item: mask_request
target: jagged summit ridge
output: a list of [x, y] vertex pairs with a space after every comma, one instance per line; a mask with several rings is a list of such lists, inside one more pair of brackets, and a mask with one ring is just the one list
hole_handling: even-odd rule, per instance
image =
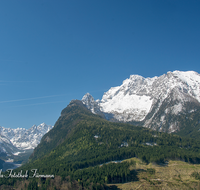
[[87, 93], [83, 96], [82, 100], [83, 104], [85, 104], [88, 109], [93, 113], [96, 114], [96, 113], [100, 113], [101, 112], [98, 102], [100, 101], [98, 100], [95, 101], [93, 97], [91, 97], [93, 96], [89, 94], [91, 93]]
[[83, 103], [87, 105], [88, 109], [89, 109], [93, 112], [91, 113], [95, 113], [94, 109], [95, 109], [96, 104], [97, 104], [93, 97], [88, 93], [87, 93], [83, 96], [82, 101]]
[[[100, 110], [104, 115], [108, 114], [112, 115], [112, 119], [119, 121], [128, 122], [134, 121], [142, 123], [146, 127], [156, 128], [160, 127], [159, 131], [163, 131], [163, 124], [166, 123], [165, 116], [166, 118], [166, 114], [178, 114], [185, 111], [191, 111], [185, 105], [192, 102], [199, 106], [200, 104], [200, 76], [197, 72], [191, 71], [172, 71], [174, 72], [169, 72], [158, 77], [156, 76], [152, 78], [145, 78], [141, 76], [137, 75], [131, 75], [129, 79], [124, 80], [121, 86], [113, 87], [106, 91], [100, 101], [95, 101], [92, 95], [86, 94], [82, 100], [85, 105], [94, 113], [98, 113], [94, 110]], [[169, 129], [169, 133], [177, 129], [174, 124], [170, 124]], [[87, 96], [87, 102], [85, 100]], [[110, 117], [106, 119], [111, 119]]]
[[[0, 125], [0, 136], [4, 139], [5, 139], [9, 140], [12, 144], [12, 145], [21, 150], [32, 149], [34, 149], [39, 143], [43, 135], [53, 128], [54, 127], [50, 125], [46, 125], [45, 123], [43, 123], [39, 125], [38, 126], [34, 125], [30, 128], [29, 129], [21, 128], [14, 129], [2, 127]], [[5, 145], [5, 140], [4, 143]]]

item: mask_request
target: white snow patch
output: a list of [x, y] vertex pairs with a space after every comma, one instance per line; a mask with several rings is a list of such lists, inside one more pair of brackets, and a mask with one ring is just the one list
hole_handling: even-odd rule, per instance
[[132, 95], [126, 94], [125, 97], [123, 92], [119, 92], [116, 96], [111, 96], [108, 98], [103, 96], [102, 102], [100, 103], [101, 107], [101, 111], [109, 113], [113, 112], [124, 113], [122, 112], [135, 113], [133, 112], [137, 113], [144, 112], [145, 114], [146, 115], [149, 111], [151, 107], [152, 103], [152, 101], [150, 97], [145, 95], [141, 96], [133, 94]]
[[13, 155], [18, 155], [22, 152], [15, 152], [17, 153], [13, 153]]
[[176, 115], [180, 112], [182, 111], [183, 107], [181, 103], [178, 104], [173, 106], [172, 109], [172, 113]]
[[[165, 108], [165, 114], [171, 114], [169, 113], [177, 114], [184, 110], [184, 103], [195, 99], [200, 102], [200, 76], [197, 72], [191, 71], [184, 72], [180, 71], [173, 71], [158, 77], [149, 78], [145, 78], [141, 76], [137, 75], [130, 75], [130, 78], [124, 80], [121, 86], [112, 87], [106, 92], [104, 94], [101, 100], [95, 101], [93, 98], [87, 99], [90, 96], [87, 93], [82, 100], [93, 113], [97, 110], [103, 112], [107, 118], [114, 118], [120, 121], [142, 121], [146, 118], [147, 114], [154, 110], [154, 112], [150, 119], [146, 120], [144, 126], [148, 127], [155, 117], [161, 106], [166, 99], [169, 103], [173, 101], [177, 102], [177, 105], [173, 105], [173, 107], [169, 107]], [[161, 122], [166, 122], [166, 119], [163, 115], [160, 119]], [[160, 125], [160, 131], [162, 128]]]
[[165, 115], [162, 115], [160, 119], [161, 122], [163, 122], [165, 118]]
[[175, 132], [177, 130], [176, 123], [172, 123], [169, 128], [169, 133]]
[[198, 72], [190, 71], [183, 72], [181, 71], [174, 71], [173, 74], [177, 76], [177, 77], [183, 81], [190, 87], [188, 93], [193, 96], [200, 102], [200, 74], [196, 73]]

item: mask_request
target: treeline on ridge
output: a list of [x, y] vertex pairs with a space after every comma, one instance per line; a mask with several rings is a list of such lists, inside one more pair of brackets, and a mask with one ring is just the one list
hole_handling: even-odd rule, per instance
[[[93, 114], [79, 102], [71, 102], [68, 107], [64, 109], [54, 128], [42, 138], [41, 142], [35, 150], [28, 164], [16, 169], [15, 172], [19, 172], [21, 170], [30, 170], [37, 167], [39, 174], [52, 174], [56, 176], [62, 176], [63, 179], [66, 179], [78, 181], [80, 185], [84, 187], [99, 183], [101, 188], [105, 183], [123, 182], [136, 180], [136, 175], [129, 170], [129, 163], [124, 162], [116, 164], [100, 165], [111, 161], [119, 161], [133, 157], [136, 157], [147, 163], [153, 162], [158, 164], [163, 163], [171, 159], [174, 160], [180, 160], [191, 163], [200, 163], [200, 141], [194, 139], [186, 138], [171, 134], [157, 132], [148, 129], [127, 124], [110, 122], [97, 115]], [[3, 183], [2, 179], [0, 179], [0, 183]]]

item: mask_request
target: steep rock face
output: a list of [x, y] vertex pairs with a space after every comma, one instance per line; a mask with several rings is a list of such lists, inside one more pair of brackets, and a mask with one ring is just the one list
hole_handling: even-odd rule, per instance
[[83, 104], [87, 105], [87, 107], [90, 111], [91, 110], [92, 113], [97, 113], [101, 112], [98, 104], [98, 101], [95, 101], [93, 97], [88, 93], [87, 93], [83, 96], [82, 100]]
[[[193, 111], [200, 109], [200, 75], [193, 71], [182, 72], [180, 71], [176, 71], [170, 72], [159, 77], [147, 78], [137, 75], [131, 75], [129, 79], [124, 80], [121, 86], [113, 87], [105, 93], [100, 101], [95, 101], [91, 95], [87, 94], [84, 96], [83, 103], [94, 113], [100, 113], [94, 110], [100, 110], [101, 114], [102, 112], [108, 120], [126, 122], [131, 122], [135, 124], [141, 125], [145, 127], [152, 128], [156, 130], [168, 132], [172, 132], [180, 130], [179, 122], [176, 120], [176, 116], [180, 114], [186, 114]], [[85, 98], [88, 101], [84, 101]]]

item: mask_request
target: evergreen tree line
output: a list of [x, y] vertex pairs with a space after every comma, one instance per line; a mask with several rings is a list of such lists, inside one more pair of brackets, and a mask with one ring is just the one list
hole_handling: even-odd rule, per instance
[[[84, 187], [93, 184], [98, 184], [103, 187], [102, 184], [111, 183], [120, 183], [136, 179], [135, 174], [130, 172], [129, 167], [129, 163], [111, 164], [100, 166], [101, 164], [112, 161], [121, 160], [133, 157], [137, 157], [146, 163], [154, 162], [159, 163], [164, 163], [170, 159], [175, 160], [180, 160], [192, 163], [200, 163], [200, 141], [193, 139], [185, 138], [175, 135], [153, 131], [148, 129], [127, 124], [110, 122], [85, 110], [77, 106], [74, 109], [71, 103], [70, 106], [63, 110], [61, 116], [52, 130], [42, 138], [41, 142], [35, 150], [28, 164], [16, 169], [15, 172], [16, 172], [34, 169], [38, 169], [39, 174], [60, 176], [64, 179], [68, 177], [72, 181], [78, 181], [79, 185]], [[18, 179], [6, 179], [11, 184]], [[7, 183], [4, 178], [0, 179], [0, 184]], [[34, 185], [35, 182], [30, 182]], [[94, 188], [98, 188], [96, 185]]]
[[[98, 123], [97, 120], [94, 121], [89, 120], [80, 122], [74, 130], [72, 135], [56, 148], [47, 155], [31, 163], [22, 167], [28, 169], [37, 168], [39, 173], [44, 174], [50, 174], [66, 176], [71, 172], [81, 169], [96, 166], [110, 161], [121, 160], [133, 157], [137, 157], [147, 163], [153, 162], [162, 163], [170, 159], [186, 161], [192, 163], [200, 163], [200, 149], [199, 142], [193, 139], [183, 138], [178, 136], [152, 131], [145, 129], [138, 129], [131, 126], [130, 125], [118, 124], [102, 122]], [[126, 147], [120, 145], [124, 142], [127, 142], [128, 146]], [[152, 146], [145, 144], [150, 142]], [[96, 134], [98, 138], [93, 138]]]

